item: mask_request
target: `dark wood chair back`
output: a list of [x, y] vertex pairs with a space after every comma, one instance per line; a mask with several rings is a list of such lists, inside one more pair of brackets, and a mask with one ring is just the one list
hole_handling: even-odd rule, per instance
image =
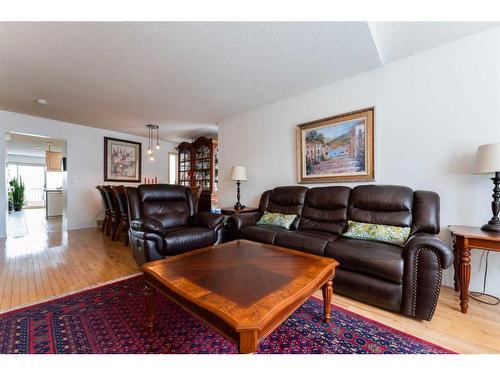
[[120, 215], [122, 219], [124, 219], [128, 221], [128, 204], [125, 189], [123, 185], [119, 185], [121, 186], [113, 186], [111, 187], [113, 191], [116, 204]]
[[116, 216], [116, 203], [114, 198], [114, 194], [112, 188], [108, 185], [104, 185], [100, 187], [103, 189], [109, 209], [112, 215], [112, 216]]
[[103, 190], [102, 186], [99, 185], [95, 187], [99, 192], [101, 196], [104, 208], [109, 211], [109, 203], [108, 203], [106, 195], [104, 189]]

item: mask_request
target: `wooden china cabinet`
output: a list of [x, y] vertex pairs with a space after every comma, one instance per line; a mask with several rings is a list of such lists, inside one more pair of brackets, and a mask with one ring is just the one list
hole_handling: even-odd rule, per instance
[[217, 205], [218, 201], [217, 186], [218, 188], [218, 145], [217, 140], [211, 139], [205, 137], [201, 137], [190, 143], [186, 142], [180, 143], [177, 148], [178, 152], [178, 180], [180, 185], [193, 187], [198, 185], [202, 190], [198, 207], [200, 211], [210, 211], [212, 206]]

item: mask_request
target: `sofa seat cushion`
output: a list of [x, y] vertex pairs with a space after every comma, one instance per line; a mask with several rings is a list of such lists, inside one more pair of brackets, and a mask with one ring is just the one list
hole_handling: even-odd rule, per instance
[[397, 312], [401, 311], [403, 289], [403, 285], [384, 280], [364, 274], [343, 269], [337, 268], [334, 283], [334, 292], [340, 294], [362, 301], [369, 304], [383, 308], [388, 310]]
[[300, 233], [300, 234], [309, 236], [313, 237], [317, 237], [328, 241], [328, 242], [336, 240], [340, 236], [336, 234], [331, 232], [318, 230], [299, 230], [295, 233]]
[[260, 225], [256, 226], [247, 226], [242, 228], [238, 233], [240, 238], [262, 243], [269, 244], [274, 244], [275, 237], [279, 233], [285, 233], [290, 232], [281, 227], [270, 225]]
[[274, 244], [280, 246], [287, 248], [298, 250], [316, 255], [323, 256], [327, 243], [334, 240], [339, 236], [332, 233], [326, 232], [309, 230], [305, 231], [298, 230], [298, 231], [283, 233], [279, 233], [276, 237]]
[[188, 226], [186, 227], [180, 227], [167, 230], [164, 239], [164, 252], [166, 256], [179, 254], [196, 249], [206, 247], [214, 244], [216, 240], [216, 235], [214, 230], [208, 228], [196, 226]]
[[325, 251], [325, 256], [333, 258], [340, 263], [340, 268], [373, 276], [397, 283], [402, 284], [403, 280], [404, 263], [403, 254], [404, 248], [399, 246], [386, 243], [355, 239], [341, 238], [328, 244]]

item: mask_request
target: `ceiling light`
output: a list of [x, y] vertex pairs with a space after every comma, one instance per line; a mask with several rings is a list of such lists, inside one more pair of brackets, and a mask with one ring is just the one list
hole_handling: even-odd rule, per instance
[[152, 148], [154, 135], [154, 131], [156, 130], [156, 144], [155, 148], [158, 150], [160, 147], [158, 133], [159, 135], [159, 127], [158, 125], [150, 124], [145, 125], [148, 129], [149, 134], [148, 135], [148, 145], [147, 154], [151, 155], [150, 158], [151, 161], [154, 161], [154, 157], [152, 156], [154, 152]]
[[47, 100], [46, 100], [42, 98], [36, 98], [35, 101], [35, 103], [41, 106], [44, 106], [48, 104]]
[[156, 148], [157, 150], [160, 149], [159, 138], [159, 126], [156, 126]]

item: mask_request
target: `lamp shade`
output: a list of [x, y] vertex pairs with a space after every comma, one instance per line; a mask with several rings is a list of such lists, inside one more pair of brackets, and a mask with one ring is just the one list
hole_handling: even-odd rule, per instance
[[233, 166], [231, 170], [230, 179], [234, 181], [247, 181], [247, 178], [246, 167], [242, 166]]
[[489, 173], [500, 172], [500, 142], [490, 144], [482, 145], [478, 147], [476, 157], [476, 173]]

